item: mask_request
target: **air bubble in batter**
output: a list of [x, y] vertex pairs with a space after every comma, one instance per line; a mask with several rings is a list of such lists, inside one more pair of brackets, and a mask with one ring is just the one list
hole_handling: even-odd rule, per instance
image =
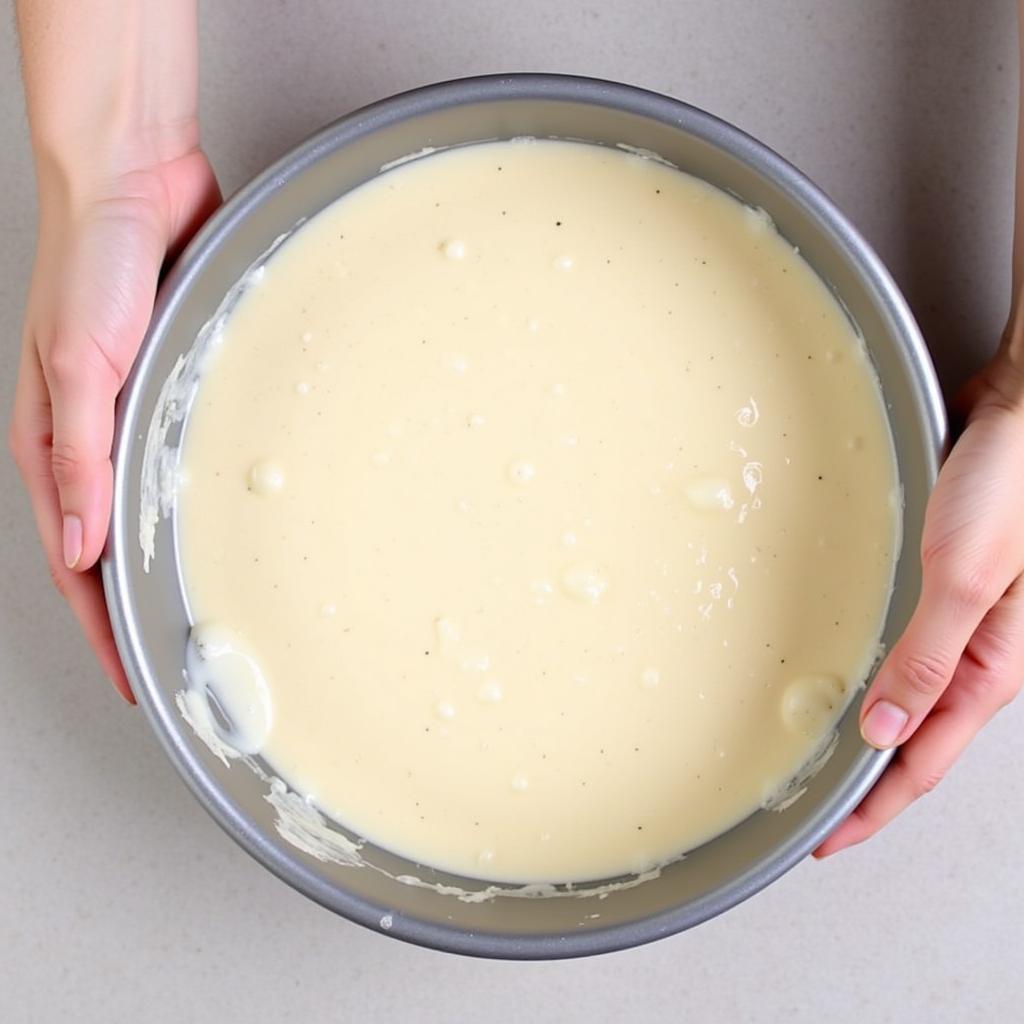
[[809, 674], [793, 679], [782, 694], [780, 712], [785, 726], [791, 731], [810, 738], [818, 738], [832, 727], [846, 702], [847, 688], [843, 680], [837, 676], [829, 674]]
[[277, 463], [271, 460], [259, 460], [251, 465], [247, 474], [247, 486], [250, 491], [265, 496], [276, 494], [282, 490], [285, 482], [285, 475], [282, 467]]

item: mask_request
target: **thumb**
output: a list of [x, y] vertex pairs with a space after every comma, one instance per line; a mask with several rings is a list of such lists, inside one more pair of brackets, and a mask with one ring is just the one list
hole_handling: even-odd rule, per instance
[[950, 684], [967, 645], [993, 602], [983, 581], [973, 580], [969, 573], [956, 574], [939, 563], [928, 563], [925, 570], [920, 599], [909, 624], [883, 664], [864, 700], [861, 715], [861, 732], [866, 742], [880, 749], [890, 748], [902, 743], [911, 736]]
[[51, 472], [57, 487], [62, 517], [62, 537], [63, 559], [69, 569], [87, 569], [99, 558], [107, 532], [112, 489], [112, 470], [110, 459], [113, 432], [115, 399], [122, 382], [122, 374], [103, 356], [101, 347], [86, 334], [59, 338], [43, 364], [52, 408]]

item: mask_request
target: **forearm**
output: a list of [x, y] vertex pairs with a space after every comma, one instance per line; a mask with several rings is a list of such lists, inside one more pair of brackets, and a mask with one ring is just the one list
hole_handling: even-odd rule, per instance
[[74, 187], [112, 180], [179, 158], [198, 146], [196, 0], [16, 0], [17, 20], [23, 55], [23, 70], [31, 135], [41, 186], [53, 176]]

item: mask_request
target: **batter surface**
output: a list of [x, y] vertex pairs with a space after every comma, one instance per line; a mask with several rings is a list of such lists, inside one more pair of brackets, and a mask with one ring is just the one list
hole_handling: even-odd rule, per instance
[[242, 750], [260, 753], [291, 786], [356, 833], [420, 862], [493, 881], [580, 881], [645, 869], [721, 833], [780, 791], [819, 747], [873, 662], [886, 609], [899, 531], [895, 459], [877, 383], [859, 339], [826, 288], [764, 217], [708, 185], [656, 162], [615, 150], [549, 140], [483, 144], [429, 156], [391, 170], [330, 206], [278, 250], [230, 316], [187, 423], [176, 521], [196, 646], [192, 684], [207, 687]]

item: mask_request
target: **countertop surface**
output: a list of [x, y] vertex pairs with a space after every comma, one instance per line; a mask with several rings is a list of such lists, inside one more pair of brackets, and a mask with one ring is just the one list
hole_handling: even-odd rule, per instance
[[[0, 458], [0, 680], [0, 748], [8, 792], [0, 848], [0, 1021], [264, 1021], [579, 1021], [655, 1020], [833, 1022], [1024, 1020], [1024, 891], [1021, 750], [1024, 698], [986, 729], [941, 786], [871, 842], [823, 864], [805, 862], [756, 898], [701, 928], [647, 947], [585, 961], [526, 964], [473, 961], [411, 947], [337, 919], [281, 884], [231, 842], [186, 792], [143, 720], [108, 688], [47, 576], [27, 502], [10, 459]], [[369, 101], [433, 80], [510, 70], [571, 72], [628, 81], [685, 99], [741, 126], [797, 164], [833, 197], [887, 261], [922, 323], [947, 393], [984, 360], [998, 337], [1007, 303], [1016, 101], [1016, 31], [1013, 0], [768, 0], [636, 0], [631, 4], [430, 0], [385, 4], [221, 0], [202, 6], [202, 119], [206, 146], [227, 193], [318, 126]], [[35, 201], [15, 42], [9, 24], [0, 44], [0, 223], [0, 331], [9, 352], [0, 369], [5, 400], [13, 393], [22, 312], [34, 245]]]

